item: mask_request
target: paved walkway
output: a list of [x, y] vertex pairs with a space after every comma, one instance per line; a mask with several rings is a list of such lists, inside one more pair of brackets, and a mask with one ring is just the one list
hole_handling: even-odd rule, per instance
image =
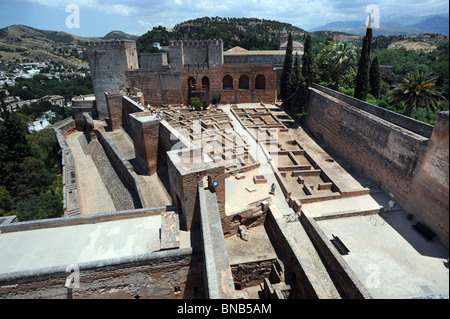
[[[172, 203], [171, 198], [157, 174], [151, 176], [134, 172], [134, 174], [137, 178], [145, 203], [146, 207], [153, 207], [171, 205]], [[131, 163], [135, 160], [135, 152], [133, 142], [127, 133], [121, 128], [111, 132], [106, 133], [106, 136], [110, 138], [127, 160]]]
[[90, 155], [85, 154], [77, 138], [84, 133], [76, 131], [67, 136], [66, 140], [72, 152], [76, 168], [77, 176], [78, 197], [80, 210], [80, 214], [92, 214], [116, 211], [116, 209], [112, 199], [99, 173], [97, 168]]
[[133, 218], [90, 224], [20, 231], [0, 234], [0, 249], [1, 253], [0, 264], [0, 274], [18, 271], [24, 271], [55, 266], [63, 266], [91, 261], [149, 253], [160, 249], [159, 230], [161, 226], [161, 215]]

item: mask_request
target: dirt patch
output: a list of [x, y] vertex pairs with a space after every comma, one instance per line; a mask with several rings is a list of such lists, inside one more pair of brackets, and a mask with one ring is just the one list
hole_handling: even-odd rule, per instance
[[431, 52], [437, 49], [437, 46], [426, 42], [417, 42], [413, 41], [405, 40], [403, 41], [395, 42], [391, 44], [388, 48], [389, 49], [399, 49], [403, 48], [407, 50], [421, 51], [426, 52]]

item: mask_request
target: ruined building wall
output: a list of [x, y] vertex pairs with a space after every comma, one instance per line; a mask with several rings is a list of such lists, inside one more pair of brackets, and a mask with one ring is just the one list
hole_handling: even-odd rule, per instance
[[97, 109], [99, 118], [103, 119], [108, 116], [107, 108], [104, 93], [109, 90], [113, 91], [117, 91], [128, 87], [127, 80], [124, 74], [126, 70], [138, 69], [138, 62], [136, 50], [136, 44], [134, 41], [118, 40], [113, 40], [111, 41], [99, 41], [87, 42], [86, 45], [90, 70], [94, 87]]
[[[197, 189], [198, 183], [203, 181], [206, 176], [208, 179], [208, 186], [212, 190], [212, 181], [217, 181], [218, 185], [215, 190], [219, 212], [222, 220], [225, 214], [225, 170], [224, 166], [212, 167], [206, 165], [202, 166], [200, 165], [191, 171], [180, 168], [183, 164], [176, 161], [180, 159], [174, 155], [169, 155], [167, 164], [171, 190], [173, 201], [177, 206], [178, 210], [181, 214], [180, 220], [181, 224], [181, 229], [189, 231], [197, 226], [195, 218], [198, 213], [198, 196]], [[177, 154], [179, 151], [172, 151], [167, 153]]]
[[154, 70], [146, 69], [141, 69], [139, 70], [127, 71], [126, 74], [130, 87], [138, 87], [142, 92], [145, 99], [145, 104], [149, 104], [152, 106], [159, 106], [171, 104], [181, 104], [185, 102], [182, 95], [181, 88], [181, 74], [173, 70], [165, 69]]
[[149, 115], [149, 112], [141, 112], [137, 113], [129, 114], [130, 130], [135, 151], [136, 161], [142, 171], [149, 175], [155, 174], [157, 170], [158, 142], [159, 138], [159, 120], [154, 117]]
[[[183, 95], [183, 100], [187, 103], [189, 99], [188, 83], [190, 79], [194, 79], [196, 84], [200, 84], [204, 81], [209, 83], [208, 91], [202, 94], [206, 99], [211, 99], [213, 93], [221, 93], [221, 103], [257, 103], [261, 102], [266, 103], [275, 103], [277, 87], [277, 76], [272, 65], [254, 64], [256, 65], [237, 65], [227, 64], [219, 69], [193, 70], [185, 69], [185, 73], [181, 75], [181, 84]], [[241, 77], [246, 77], [248, 80], [248, 86], [244, 88], [240, 85]], [[228, 87], [224, 82], [224, 77], [231, 77], [232, 81], [232, 86]], [[264, 78], [263, 82], [256, 84], [256, 77]], [[257, 86], [263, 83], [263, 87]]]
[[[336, 92], [332, 96], [327, 94], [328, 90], [315, 85], [309, 89], [306, 125], [316, 137], [324, 142], [337, 153], [347, 159], [354, 168], [369, 177], [376, 182], [380, 182], [383, 191], [393, 194], [398, 204], [436, 232], [440, 241], [448, 246], [448, 191], [444, 194], [448, 187], [448, 146], [445, 142], [448, 137], [448, 131], [442, 130], [445, 124], [438, 120], [434, 130], [434, 137], [430, 140], [428, 125], [422, 124], [416, 121], [405, 118], [401, 119], [403, 127], [374, 115], [378, 111], [378, 107], [356, 100], [354, 104], [351, 99]], [[372, 108], [373, 112], [367, 112], [358, 105], [363, 104], [366, 109]], [[422, 135], [405, 128], [409, 126]], [[402, 117], [393, 113], [392, 117]]]

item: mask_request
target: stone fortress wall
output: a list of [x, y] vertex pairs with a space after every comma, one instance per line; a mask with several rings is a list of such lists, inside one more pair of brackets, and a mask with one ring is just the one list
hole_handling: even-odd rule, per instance
[[[58, 227], [93, 224], [143, 216], [161, 216], [158, 250], [138, 255], [80, 263], [82, 285], [75, 289], [67, 288], [67, 268], [59, 266], [0, 275], [0, 298], [246, 298], [239, 294], [236, 284], [262, 285], [265, 298], [286, 298], [292, 290], [298, 298], [373, 298], [366, 288], [316, 224], [318, 219], [308, 217], [302, 210], [303, 204], [368, 194], [369, 190], [361, 186], [353, 190], [342, 188], [336, 175], [330, 176], [327, 167], [319, 165], [297, 140], [286, 136], [288, 129], [265, 106], [241, 109], [232, 106], [230, 112], [241, 126], [263, 149], [285, 198], [293, 210], [289, 215], [282, 214], [267, 199], [248, 209], [226, 213], [225, 179], [260, 165], [247, 150], [246, 143], [236, 155], [242, 165], [228, 166], [222, 162], [226, 157], [225, 144], [219, 143], [220, 151], [209, 152], [210, 162], [180, 162], [179, 157], [195, 157], [204, 145], [195, 145], [199, 134], [220, 136], [222, 141], [226, 139], [225, 128], [234, 128], [235, 123], [219, 109], [198, 115], [179, 105], [163, 109], [164, 120], [155, 119], [136, 102], [163, 101], [185, 101], [191, 76], [199, 84], [207, 77], [210, 88], [221, 89], [226, 101], [261, 101], [252, 88], [271, 94], [277, 90], [262, 90], [257, 78], [269, 67], [258, 65], [234, 66], [221, 62], [220, 41], [172, 42], [175, 51], [171, 65], [166, 65], [164, 55], [146, 55], [144, 64], [150, 69], [135, 69], [132, 47], [124, 59], [127, 70], [123, 71], [128, 87], [106, 87], [101, 77], [93, 82], [101, 88], [106, 108], [98, 115], [107, 114], [106, 122], [94, 120], [88, 112], [81, 112], [76, 120], [69, 120], [55, 127], [64, 156], [65, 196], [66, 212], [76, 212], [77, 177], [64, 137], [77, 129], [84, 132], [78, 139], [84, 151], [92, 154], [106, 185], [111, 184], [112, 196], [125, 205], [117, 205], [117, 212], [83, 216], [74, 216], [51, 220], [24, 222], [0, 220], [0, 233], [8, 233]], [[406, 208], [438, 234], [438, 239], [448, 247], [448, 112], [439, 114], [434, 128], [385, 111], [366, 103], [349, 98], [334, 91], [314, 85], [309, 90], [306, 126], [317, 138], [351, 163], [354, 168], [378, 182], [385, 193], [393, 193], [397, 202]], [[279, 256], [243, 263], [231, 264], [225, 242], [227, 236], [236, 235], [240, 225], [256, 228], [262, 224], [279, 245]], [[145, 207], [137, 182], [127, 177], [138, 165], [149, 175], [166, 175], [169, 181], [168, 189], [173, 205], [164, 207]], [[112, 131], [125, 130], [133, 141], [137, 165], [133, 167], [108, 137], [103, 126], [107, 123]], [[300, 247], [309, 236], [340, 293], [335, 294], [315, 271], [319, 264]], [[232, 74], [232, 69], [236, 72], [231, 78], [232, 89], [228, 98], [223, 86], [224, 76]], [[264, 82], [266, 89], [276, 85], [276, 75], [268, 72]], [[98, 43], [91, 45], [94, 61], [101, 50], [107, 48]], [[248, 89], [239, 89], [241, 75], [249, 76]], [[375, 211], [356, 211], [351, 214], [377, 214], [383, 207], [377, 206]], [[107, 47], [118, 44], [119, 52], [129, 43], [112, 41]], [[109, 60], [104, 56], [98, 63], [107, 68], [115, 54]], [[274, 139], [275, 130], [278, 134], [275, 151], [267, 146]], [[201, 131], [192, 130], [192, 123], [198, 119]], [[304, 228], [303, 242], [295, 237]], [[115, 76], [116, 83], [126, 81]], [[275, 169], [272, 157], [278, 161]]]
[[[223, 214], [224, 188], [211, 193], [204, 188], [203, 180], [205, 176], [212, 176], [208, 181], [217, 180], [221, 186], [227, 173], [223, 165], [200, 164], [192, 166], [181, 166], [173, 161], [175, 155], [184, 149], [192, 152], [195, 131], [187, 136], [180, 135], [174, 138], [176, 130], [165, 121], [159, 123], [158, 147], [169, 148], [178, 143], [182, 143], [180, 151], [171, 151], [167, 159], [171, 184], [174, 206], [162, 208], [153, 207], [96, 215], [65, 218], [50, 221], [5, 223], [0, 230], [4, 233], [34, 229], [38, 227], [62, 227], [69, 223], [99, 223], [114, 219], [131, 218], [137, 214], [157, 214], [176, 207], [181, 213], [181, 227], [196, 229], [198, 222], [201, 226], [204, 251], [195, 253], [192, 248], [180, 248], [173, 250], [159, 251], [142, 255], [80, 264], [82, 285], [80, 289], [69, 290], [63, 286], [67, 276], [67, 270], [60, 267], [8, 274], [0, 276], [1, 295], [5, 297], [34, 298], [100, 297], [105, 298], [195, 298], [216, 297], [235, 298], [240, 295], [232, 289], [232, 282], [241, 279], [243, 269], [251, 274], [237, 282], [244, 283], [247, 279], [263, 285], [266, 297], [283, 298], [277, 287], [281, 273], [276, 260], [259, 261], [252, 264], [231, 265], [227, 257], [227, 249], [224, 244], [224, 233], [231, 221]], [[298, 250], [283, 216], [272, 206], [262, 206], [258, 215], [281, 247], [280, 251], [286, 258], [290, 269], [283, 269], [294, 277], [297, 296], [304, 298], [328, 298], [332, 297], [323, 289], [323, 284], [310, 270], [311, 264]], [[333, 138], [331, 132], [323, 128], [317, 119], [323, 117], [324, 110], [331, 112], [338, 107], [345, 108], [336, 113], [343, 122], [329, 122], [327, 127], [332, 128], [347, 122], [346, 117], [356, 117], [346, 132], [357, 131], [358, 125], [354, 123], [368, 121], [373, 125], [389, 125], [398, 147], [406, 145], [400, 138], [420, 140], [424, 138], [417, 134], [401, 130], [382, 119], [373, 116], [326, 94], [317, 85], [311, 89], [308, 102], [309, 112], [307, 126], [323, 141]], [[301, 213], [302, 200], [290, 203], [295, 211], [300, 214], [302, 222], [320, 251], [324, 261], [336, 276], [335, 283], [345, 298], [372, 298], [364, 286], [342, 258], [330, 244], [314, 220]], [[426, 147], [419, 150], [418, 158], [432, 158], [420, 160], [421, 168], [430, 165], [441, 165], [445, 159], [445, 142], [448, 138], [448, 115], [441, 114]], [[284, 131], [283, 125], [270, 119], [271, 113], [265, 107], [245, 110], [232, 109], [239, 119], [249, 129], [267, 130], [267, 139], [271, 138], [270, 128]], [[290, 154], [294, 158], [293, 172], [306, 169], [294, 159], [301, 155], [308, 159], [307, 153], [302, 153], [298, 143], [284, 143], [280, 142], [277, 152]], [[445, 189], [445, 173], [439, 174], [444, 180], [434, 178], [431, 170], [421, 169], [422, 179], [430, 184], [422, 183], [423, 187], [434, 187], [439, 184]], [[181, 127], [188, 117], [173, 110], [165, 115], [174, 126]], [[220, 120], [214, 123], [207, 116], [202, 120], [206, 127], [216, 128], [216, 123], [222, 123], [223, 117], [219, 113], [213, 116]], [[130, 117], [145, 113], [139, 112], [137, 104], [126, 96], [122, 96], [122, 104], [133, 104], [136, 112], [126, 115]], [[362, 156], [370, 156], [372, 165], [377, 165], [374, 152], [358, 149]], [[74, 120], [58, 128], [67, 133], [75, 128]], [[389, 173], [389, 165], [377, 168], [378, 176]], [[405, 161], [403, 171], [411, 170], [410, 161]], [[347, 137], [347, 143], [363, 135], [353, 133], [353, 138]], [[140, 127], [133, 126], [131, 135], [135, 136]], [[92, 124], [86, 124], [86, 128], [95, 134]], [[259, 278], [252, 270], [255, 266], [261, 273]], [[264, 127], [258, 129], [255, 124], [259, 119]], [[424, 220], [426, 216], [417, 214], [416, 218]], [[144, 144], [146, 139], [152, 139], [151, 135], [144, 135]], [[400, 149], [399, 154], [412, 154]], [[439, 228], [434, 229], [442, 240]], [[286, 183], [287, 196], [291, 187]], [[267, 150], [267, 156], [275, 154]], [[432, 200], [444, 194], [438, 193]], [[441, 223], [438, 216], [435, 223]], [[440, 164], [432, 160], [438, 158]], [[421, 198], [426, 203], [429, 198]], [[221, 258], [211, 258], [212, 254]], [[161, 230], [167, 227], [162, 223]], [[90, 117], [85, 113], [88, 123]], [[432, 228], [433, 223], [426, 222]], [[415, 147], [422, 147], [420, 142]]]
[[434, 230], [441, 242], [448, 247], [448, 232], [449, 202], [448, 189], [449, 185], [448, 112], [438, 114], [434, 127], [344, 95], [314, 84], [309, 91], [306, 124], [317, 138], [328, 145], [337, 153], [348, 160], [354, 168], [379, 183], [381, 188], [387, 193], [393, 194], [396, 202], [405, 209], [413, 214], [415, 218]]
[[[98, 115], [100, 119], [108, 117], [104, 92], [110, 91], [131, 90], [137, 87], [141, 89], [145, 97], [145, 103], [157, 106], [166, 106], [172, 104], [188, 104], [191, 97], [196, 97], [209, 102], [213, 93], [221, 93], [223, 103], [241, 103], [256, 102], [273, 103], [277, 96], [277, 79], [282, 58], [278, 51], [276, 55], [258, 54], [256, 50], [244, 60], [240, 60], [231, 53], [227, 54], [228, 63], [224, 63], [223, 40], [181, 41], [172, 41], [169, 46], [170, 64], [166, 53], [146, 54], [140, 55], [141, 65], [139, 69], [135, 41], [116, 41], [87, 42], [88, 56], [95, 92]], [[80, 108], [85, 106], [76, 101]]]
[[135, 41], [119, 40], [112, 40], [110, 41], [97, 41], [87, 42], [86, 46], [87, 50], [90, 70], [94, 87], [97, 109], [99, 118], [104, 118], [108, 116], [104, 94], [107, 90], [116, 91], [128, 87], [125, 75], [126, 70], [138, 69], [138, 59], [136, 51], [136, 45]]

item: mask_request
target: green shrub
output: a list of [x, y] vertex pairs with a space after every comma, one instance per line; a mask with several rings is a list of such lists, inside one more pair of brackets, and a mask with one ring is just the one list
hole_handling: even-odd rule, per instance
[[193, 98], [190, 98], [189, 103], [191, 106], [195, 111], [199, 111], [202, 110], [202, 102], [199, 98], [195, 97], [191, 97]]
[[221, 94], [219, 93], [213, 93], [211, 100], [212, 105], [213, 104], [216, 104], [220, 103], [221, 98]]

